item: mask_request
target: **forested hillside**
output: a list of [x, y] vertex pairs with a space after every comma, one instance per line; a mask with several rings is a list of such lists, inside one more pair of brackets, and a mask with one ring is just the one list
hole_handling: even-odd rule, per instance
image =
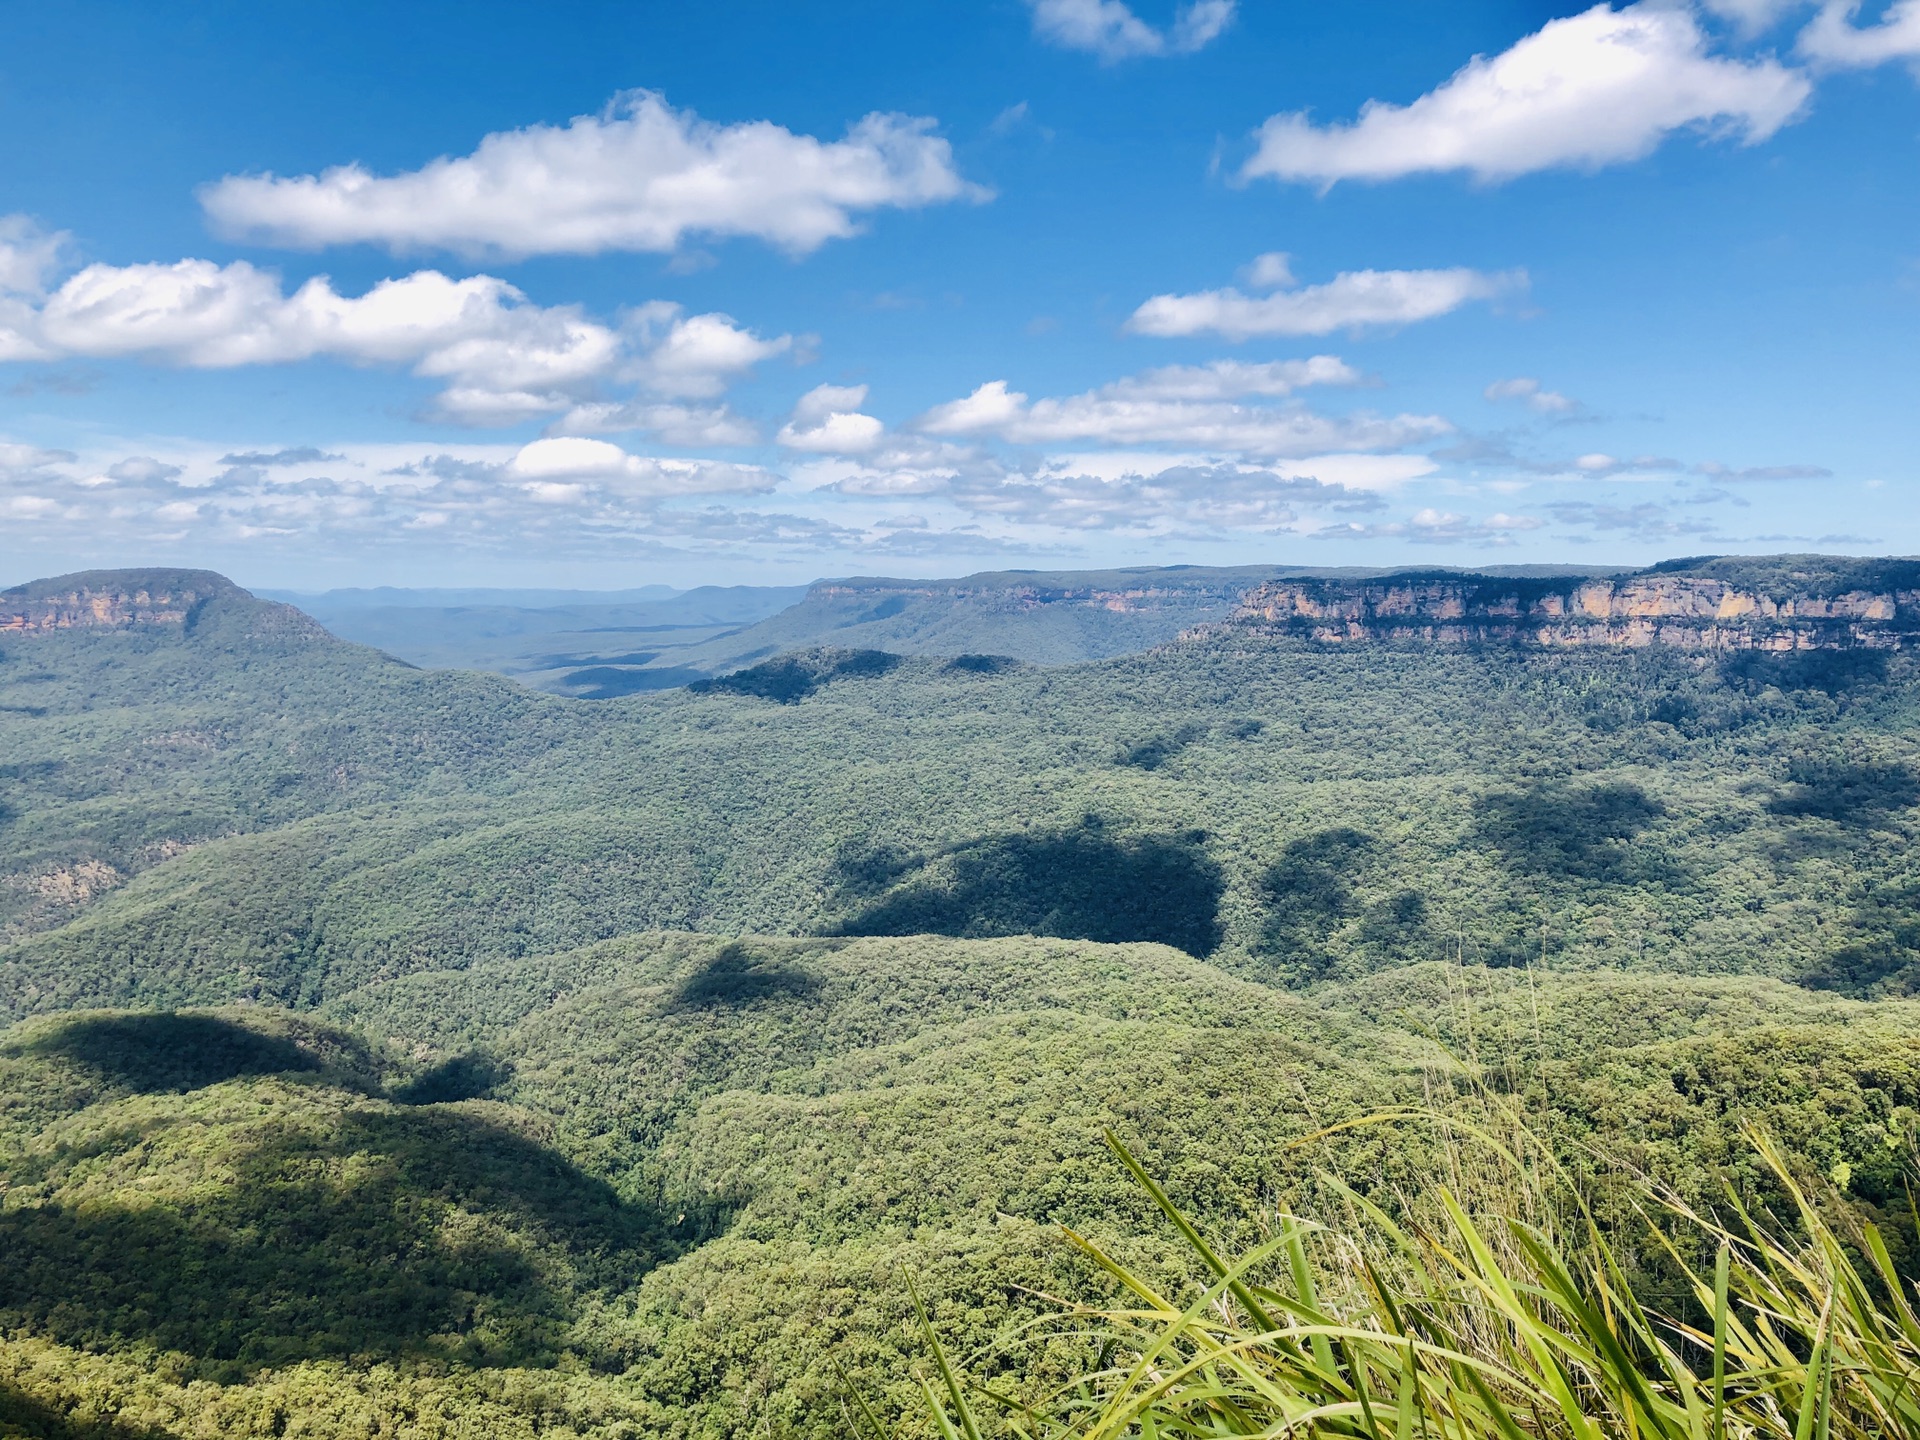
[[[923, 1359], [903, 1283], [917, 1275], [949, 1339], [972, 1359], [1007, 1326], [1047, 1308], [1034, 1296], [1098, 1286], [1050, 1227], [1066, 1222], [1171, 1282], [1184, 1264], [1154, 1233], [1150, 1207], [1098, 1139], [1111, 1124], [1219, 1237], [1250, 1241], [1267, 1206], [1317, 1204], [1326, 1160], [1382, 1198], [1421, 1184], [1438, 1158], [1417, 1146], [1366, 1140], [1302, 1157], [1284, 1146], [1314, 1127], [1450, 1084], [1460, 1065], [1412, 1032], [1403, 1000], [1473, 1039], [1482, 1061], [1534, 1074], [1570, 1135], [1628, 1132], [1660, 1173], [1705, 1191], [1709, 1164], [1742, 1164], [1738, 1119], [1762, 1119], [1825, 1168], [1847, 1165], [1858, 1205], [1895, 1208], [1920, 1098], [1920, 1018], [1909, 1005], [1808, 999], [1760, 982], [1545, 978], [1522, 1005], [1490, 979], [1435, 965], [1402, 972], [1407, 991], [1339, 990], [1318, 1005], [1224, 976], [1169, 949], [1041, 940], [755, 940], [652, 934], [565, 955], [376, 982], [302, 1017], [260, 1007], [165, 1013], [83, 1012], [31, 1021], [0, 1038], [0, 1165], [9, 1180], [0, 1222], [11, 1264], [0, 1279], [0, 1406], [71, 1416], [49, 1434], [254, 1435], [283, 1417], [309, 1435], [412, 1434], [844, 1434], [843, 1368], [912, 1434], [922, 1422], [910, 1374]], [[996, 1350], [1030, 1384], [1084, 1360], [1069, 1346]], [[1544, 1069], [1526, 1037], [1549, 1036]], [[1576, 1041], [1601, 1024], [1605, 1051]]]
[[192, 626], [44, 631], [0, 641], [0, 730], [6, 749], [0, 1013], [130, 1001], [315, 1003], [381, 974], [547, 952], [649, 927], [804, 934], [1041, 934], [1167, 943], [1251, 977], [1304, 986], [1425, 960], [1767, 974], [1866, 995], [1904, 988], [1919, 900], [1908, 841], [1919, 796], [1912, 659], [1902, 650], [1687, 653], [1670, 649], [1571, 651], [1394, 643], [1339, 647], [1230, 624], [1146, 654], [1056, 669], [983, 658], [802, 651], [696, 688], [592, 704], [539, 695], [485, 675], [418, 671], [326, 637], [291, 612], [234, 595], [208, 601]]
[[1389, 1208], [1423, 1192], [1445, 1159], [1430, 1138], [1369, 1133], [1296, 1151], [1300, 1136], [1380, 1107], [1496, 1090], [1585, 1163], [1597, 1215], [1626, 1225], [1625, 1163], [1707, 1203], [1726, 1173], [1757, 1200], [1777, 1195], [1742, 1128], [1759, 1123], [1831, 1183], [1856, 1219], [1898, 1216], [1920, 1117], [1920, 876], [1909, 853], [1920, 789], [1914, 662], [1903, 648], [1705, 650], [1323, 642], [1246, 613], [1144, 653], [1052, 668], [994, 655], [803, 649], [685, 689], [596, 702], [536, 693], [495, 676], [422, 670], [332, 637], [294, 611], [215, 586], [160, 622], [129, 614], [0, 634], [0, 1013], [0, 1432], [36, 1436], [844, 1436], [856, 1393], [909, 1436], [928, 1433], [908, 1276], [972, 1372], [1033, 1394], [1087, 1364], [1072, 1341], [1006, 1338], [1051, 1295], [1100, 1293], [1100, 1273], [1057, 1234], [1064, 1223], [1171, 1286], [1196, 1272], [1100, 1136], [1110, 1126], [1224, 1244], [1251, 1245], [1276, 1209], [1338, 1205], [1337, 1178]]

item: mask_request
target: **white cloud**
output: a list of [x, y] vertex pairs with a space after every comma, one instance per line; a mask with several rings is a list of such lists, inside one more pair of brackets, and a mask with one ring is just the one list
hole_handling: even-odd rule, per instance
[[1865, 28], [1852, 23], [1860, 8], [1859, 0], [1828, 0], [1799, 37], [1796, 48], [1800, 54], [1822, 66], [1838, 68], [1866, 68], [1897, 59], [1920, 61], [1920, 0], [1893, 0], [1878, 23]]
[[791, 418], [778, 434], [779, 443], [791, 449], [826, 454], [855, 455], [872, 451], [881, 443], [886, 429], [878, 418], [859, 412], [869, 392], [866, 386], [836, 386], [826, 383], [808, 392], [796, 404]]
[[1258, 363], [1218, 360], [1199, 366], [1166, 366], [1111, 383], [1100, 392], [1114, 397], [1159, 400], [1220, 400], [1249, 396], [1284, 397], [1303, 387], [1315, 385], [1352, 386], [1362, 382], [1362, 374], [1335, 356], [1319, 355], [1305, 359]]
[[[1213, 332], [1232, 342], [1262, 336], [1324, 335], [1340, 329], [1407, 324], [1442, 316], [1472, 301], [1491, 299], [1526, 286], [1525, 272], [1486, 273], [1465, 268], [1439, 270], [1342, 272], [1329, 282], [1252, 297], [1235, 288], [1154, 296], [1139, 306], [1126, 324], [1132, 332], [1163, 337], [1180, 337]], [[1292, 282], [1286, 266], [1256, 263], [1256, 271], [1285, 285]], [[1262, 256], [1263, 263], [1284, 257]]]
[[744, 446], [759, 442], [757, 427], [725, 406], [700, 407], [660, 402], [635, 401], [622, 403], [592, 403], [576, 405], [548, 428], [555, 434], [580, 434], [644, 432], [667, 444], [694, 447]]
[[1545, 389], [1536, 377], [1514, 377], [1495, 381], [1486, 387], [1484, 395], [1487, 400], [1495, 402], [1510, 400], [1519, 400], [1537, 413], [1551, 415], [1567, 415], [1580, 410], [1579, 402], [1561, 393]]
[[1486, 546], [1506, 546], [1514, 543], [1514, 533], [1540, 529], [1545, 523], [1536, 517], [1496, 513], [1479, 521], [1455, 512], [1425, 506], [1403, 521], [1376, 523], [1349, 523], [1322, 527], [1311, 532], [1313, 538], [1325, 540], [1366, 540], [1396, 538], [1419, 544], [1454, 544], [1471, 543]]
[[136, 456], [122, 459], [107, 467], [104, 477], [110, 480], [134, 483], [147, 483], [167, 481], [177, 478], [181, 473], [181, 467], [164, 463], [148, 456]]
[[656, 497], [702, 494], [762, 494], [776, 487], [779, 477], [759, 468], [710, 461], [678, 460], [636, 456], [609, 442], [581, 437], [555, 437], [536, 440], [519, 449], [503, 469], [506, 475], [521, 482], [528, 493], [548, 503], [585, 500], [594, 486], [611, 487], [631, 496]]
[[1142, 57], [1189, 54], [1205, 47], [1221, 34], [1234, 20], [1238, 0], [1191, 0], [1177, 11], [1171, 25], [1163, 31], [1143, 22], [1122, 0], [1029, 0], [1035, 35], [1052, 44], [1097, 55], [1105, 64]]
[[691, 398], [713, 398], [757, 363], [791, 351], [794, 341], [788, 334], [766, 340], [737, 325], [730, 316], [719, 313], [684, 316], [679, 306], [668, 302], [652, 302], [629, 313], [626, 326], [638, 336], [644, 358], [635, 375], [656, 393]]
[[1304, 111], [1273, 116], [1257, 131], [1257, 149], [1241, 174], [1329, 185], [1344, 179], [1383, 180], [1421, 172], [1465, 171], [1490, 182], [1564, 165], [1590, 168], [1642, 158], [1674, 130], [1692, 127], [1756, 144], [1799, 115], [1812, 89], [1806, 76], [1769, 58], [1743, 61], [1709, 55], [1707, 36], [1688, 9], [1648, 0], [1617, 11], [1607, 4], [1549, 23], [1495, 57], [1476, 57], [1440, 87], [1404, 106], [1369, 100], [1353, 123], [1315, 126]]
[[487, 135], [469, 156], [440, 158], [415, 171], [380, 178], [355, 163], [300, 177], [232, 176], [202, 188], [200, 199], [212, 223], [224, 235], [302, 248], [365, 242], [401, 251], [442, 248], [470, 254], [595, 254], [611, 250], [669, 252], [689, 237], [754, 236], [797, 256], [856, 233], [861, 212], [989, 197], [957, 174], [948, 142], [932, 134], [933, 120], [877, 112], [852, 125], [844, 139], [827, 143], [762, 120], [721, 126], [672, 108], [654, 92], [634, 91], [618, 95], [599, 116], [579, 116], [563, 127], [541, 125]]
[[523, 446], [472, 444], [431, 449], [393, 444], [237, 452], [184, 442], [122, 446], [83, 456], [0, 444], [0, 515], [34, 526], [34, 543], [56, 546], [63, 555], [154, 553], [201, 558], [238, 546], [251, 556], [275, 545], [309, 557], [337, 544], [363, 554], [389, 543], [411, 547], [430, 532], [434, 544], [494, 551], [633, 555], [661, 545], [829, 544], [840, 531], [831, 521], [759, 514], [744, 497], [769, 494], [782, 484], [779, 475], [758, 467], [630, 453], [605, 441], [559, 436]]
[[[920, 418], [919, 429], [934, 435], [992, 436], [1016, 444], [1043, 445], [1088, 441], [1110, 445], [1169, 444], [1264, 458], [1293, 457], [1336, 451], [1390, 450], [1450, 433], [1452, 427], [1437, 415], [1384, 417], [1363, 413], [1337, 417], [1325, 415], [1294, 402], [1278, 405], [1245, 405], [1226, 399], [1161, 398], [1152, 392], [1150, 375], [1117, 382], [1084, 394], [1033, 401], [1003, 381], [987, 382], [965, 397], [935, 407]], [[1143, 395], [1132, 388], [1144, 382], [1149, 388]]]
[[[711, 398], [760, 360], [789, 351], [792, 337], [760, 338], [721, 314], [685, 316], [676, 305], [657, 303], [634, 310], [618, 328], [590, 318], [576, 305], [541, 307], [505, 281], [485, 274], [455, 279], [433, 269], [379, 282], [361, 296], [342, 296], [327, 277], [314, 277], [287, 295], [278, 276], [248, 263], [187, 259], [165, 264], [89, 265], [38, 297], [0, 297], [0, 360], [132, 357], [199, 368], [226, 368], [327, 358], [361, 365], [399, 365], [444, 384], [436, 403], [441, 415], [469, 424], [506, 424], [571, 410], [603, 382], [624, 378], [660, 395]], [[46, 248], [46, 237], [10, 221], [0, 222], [0, 275], [28, 272]]]

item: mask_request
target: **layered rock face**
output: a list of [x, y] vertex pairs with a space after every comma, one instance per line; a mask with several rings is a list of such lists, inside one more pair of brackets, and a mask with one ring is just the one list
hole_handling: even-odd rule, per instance
[[0, 632], [27, 632], [72, 629], [126, 629], [138, 627], [184, 625], [199, 606], [217, 596], [247, 596], [245, 592], [213, 572], [186, 570], [156, 570], [143, 572], [113, 571], [84, 572], [34, 582], [0, 592]]
[[1365, 580], [1284, 580], [1257, 586], [1245, 595], [1232, 623], [1308, 636], [1321, 642], [1400, 641], [1529, 643], [1545, 647], [1661, 645], [1700, 650], [1846, 648], [1899, 648], [1920, 642], [1920, 589], [1776, 595], [1718, 578], [1669, 574], [1641, 574], [1622, 577], [1550, 580], [1502, 580], [1472, 576], [1399, 576]]

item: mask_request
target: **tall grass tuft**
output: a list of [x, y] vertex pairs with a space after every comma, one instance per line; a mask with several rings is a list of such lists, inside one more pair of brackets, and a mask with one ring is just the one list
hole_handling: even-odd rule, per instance
[[1920, 1316], [1879, 1232], [1834, 1218], [1764, 1134], [1749, 1136], [1780, 1189], [1777, 1215], [1727, 1190], [1726, 1218], [1700, 1212], [1645, 1178], [1634, 1179], [1629, 1212], [1645, 1249], [1636, 1252], [1622, 1226], [1602, 1227], [1552, 1160], [1470, 1123], [1432, 1112], [1377, 1113], [1321, 1133], [1426, 1120], [1450, 1127], [1444, 1183], [1394, 1214], [1330, 1176], [1338, 1224], [1280, 1213], [1264, 1243], [1237, 1257], [1219, 1253], [1114, 1134], [1107, 1143], [1179, 1234], [1196, 1262], [1192, 1292], [1166, 1293], [1072, 1230], [1065, 1237], [1117, 1283], [1118, 1303], [1064, 1306], [1052, 1324], [1084, 1335], [1097, 1359], [1074, 1383], [1034, 1401], [966, 1385], [920, 1312], [936, 1368], [925, 1389], [932, 1421], [946, 1440], [1008, 1434], [1034, 1440], [1183, 1440], [1222, 1436], [1359, 1437], [1363, 1440], [1759, 1440], [1859, 1440], [1920, 1436]]

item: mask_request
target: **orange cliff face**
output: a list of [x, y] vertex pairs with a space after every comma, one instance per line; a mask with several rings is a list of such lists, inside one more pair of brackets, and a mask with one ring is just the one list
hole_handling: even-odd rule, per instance
[[178, 572], [178, 578], [158, 577], [145, 583], [124, 583], [110, 575], [66, 577], [0, 592], [0, 632], [32, 632], [72, 629], [125, 629], [137, 627], [182, 625], [200, 604], [218, 594], [235, 593], [235, 587], [218, 577], [191, 572]]
[[1376, 640], [1533, 643], [1544, 647], [1664, 645], [1697, 650], [1844, 648], [1899, 648], [1920, 633], [1920, 591], [1849, 591], [1778, 598], [1716, 578], [1653, 573], [1607, 579], [1503, 580], [1480, 576], [1278, 581], [1256, 587], [1245, 595], [1230, 624], [1297, 634], [1330, 643]]

